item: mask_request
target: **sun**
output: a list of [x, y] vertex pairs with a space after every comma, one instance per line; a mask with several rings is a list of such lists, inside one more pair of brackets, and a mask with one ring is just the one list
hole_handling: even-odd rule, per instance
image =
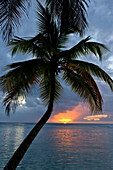
[[65, 119], [60, 119], [59, 121], [64, 124], [70, 123], [69, 122], [73, 119], [67, 119], [63, 118]]

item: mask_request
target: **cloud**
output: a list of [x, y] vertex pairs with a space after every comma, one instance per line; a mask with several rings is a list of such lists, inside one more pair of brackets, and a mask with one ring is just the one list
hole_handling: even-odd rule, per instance
[[82, 117], [88, 113], [89, 111], [89, 107], [82, 103], [80, 103], [71, 110], [66, 110], [66, 111], [62, 113], [62, 112], [52, 116], [49, 121], [49, 123], [65, 123], [63, 122], [73, 123], [79, 121], [81, 117]]
[[109, 116], [107, 115], [91, 115], [93, 116], [88, 116], [84, 117], [84, 119], [89, 121], [93, 120], [97, 120], [95, 121], [100, 120], [103, 118], [107, 118]]

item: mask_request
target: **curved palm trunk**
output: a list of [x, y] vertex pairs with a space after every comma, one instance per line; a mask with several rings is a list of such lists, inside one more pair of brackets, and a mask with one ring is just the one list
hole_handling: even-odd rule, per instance
[[19, 163], [22, 159], [27, 150], [33, 141], [34, 139], [37, 135], [40, 130], [45, 124], [51, 115], [53, 108], [54, 95], [55, 87], [55, 75], [56, 74], [52, 73], [51, 78], [52, 82], [51, 80], [51, 91], [49, 103], [48, 108], [44, 115], [43, 116], [40, 120], [35, 126], [24, 140], [20, 145], [11, 158], [7, 164], [4, 168], [4, 170], [15, 170]]

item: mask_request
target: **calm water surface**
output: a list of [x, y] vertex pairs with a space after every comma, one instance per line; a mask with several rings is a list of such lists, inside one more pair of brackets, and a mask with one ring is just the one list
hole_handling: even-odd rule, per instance
[[[77, 125], [67, 125], [47, 124], [41, 131], [26, 154], [24, 158], [16, 170], [112, 170], [113, 168], [113, 125], [85, 125], [81, 124]], [[34, 125], [35, 124], [13, 123], [0, 123], [0, 170], [2, 170], [4, 166], [13, 153], [27, 134]]]

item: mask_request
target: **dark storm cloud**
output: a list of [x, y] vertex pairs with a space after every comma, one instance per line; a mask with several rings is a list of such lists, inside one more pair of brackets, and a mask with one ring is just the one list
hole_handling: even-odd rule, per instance
[[[89, 5], [88, 14], [88, 18], [89, 28], [88, 28], [84, 37], [91, 35], [93, 41], [97, 41], [103, 43], [108, 47], [110, 51], [109, 51], [104, 55], [104, 59], [102, 63], [100, 63], [96, 57], [90, 55], [86, 58], [87, 57], [83, 57], [83, 59], [97, 64], [105, 70], [113, 79], [113, 0], [92, 0]], [[44, 112], [46, 108], [44, 104], [41, 101], [39, 95], [39, 91], [33, 89], [31, 93], [27, 96], [26, 102], [23, 106], [19, 106], [17, 109], [15, 114], [11, 113], [10, 117], [9, 118], [5, 115], [4, 110], [2, 106], [2, 98], [3, 96], [0, 97], [1, 111], [0, 117], [0, 121], [24, 121], [22, 122], [28, 121], [26, 122], [33, 121], [37, 121], [41, 116]], [[62, 93], [62, 96], [59, 102], [55, 105], [54, 109], [53, 114], [57, 114], [62, 112], [65, 113], [67, 109], [68, 110], [73, 110], [82, 100], [70, 90], [71, 89], [64, 84], [63, 85], [64, 89]], [[34, 6], [32, 2], [32, 6], [33, 6], [30, 10], [29, 14], [29, 18], [27, 19], [23, 18], [22, 25], [15, 34], [15, 35], [25, 37], [30, 37], [34, 35], [36, 35], [37, 32], [35, 18]], [[18, 54], [12, 58], [8, 48], [6, 48], [5, 44], [1, 39], [0, 42], [0, 75], [2, 75], [4, 66], [9, 63], [21, 60], [26, 60], [30, 58], [32, 56]], [[113, 114], [113, 95], [110, 90], [108, 86], [104, 85], [106, 84], [98, 81], [99, 86], [104, 100], [103, 111], [104, 112], [111, 115], [110, 121], [111, 120], [113, 120], [112, 116]], [[79, 41], [79, 37], [75, 35], [71, 34], [67, 48], [69, 48]], [[78, 118], [79, 122], [83, 120], [83, 115]]]

